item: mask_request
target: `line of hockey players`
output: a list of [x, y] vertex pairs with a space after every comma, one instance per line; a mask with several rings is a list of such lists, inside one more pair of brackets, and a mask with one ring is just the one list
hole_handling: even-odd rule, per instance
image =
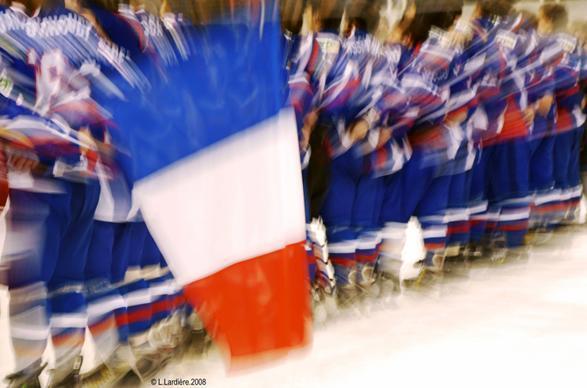
[[[573, 220], [581, 193], [579, 174], [579, 149], [584, 121], [581, 86], [585, 73], [581, 43], [566, 32], [567, 14], [561, 5], [545, 4], [537, 16], [514, 12], [511, 0], [479, 0], [471, 20], [461, 19], [462, 1], [409, 1], [392, 31], [382, 37], [379, 28], [382, 0], [326, 0], [312, 2], [311, 32], [300, 35], [304, 1], [282, 1], [288, 102], [295, 111], [299, 132], [308, 220], [320, 217], [322, 222], [309, 223], [307, 244], [311, 280], [319, 297], [336, 294], [342, 306], [365, 294], [395, 288], [401, 279], [402, 253], [408, 221], [416, 216], [422, 228], [426, 256], [412, 271], [418, 275], [442, 273], [447, 255], [468, 258], [484, 255], [500, 259], [524, 245], [530, 228], [546, 231]], [[161, 255], [133, 204], [120, 167], [126, 164], [124, 150], [111, 150], [110, 140], [117, 130], [140, 132], [145, 121], [169, 130], [165, 117], [184, 115], [182, 93], [194, 104], [200, 103], [196, 92], [185, 87], [188, 82], [165, 69], [178, 67], [193, 48], [183, 31], [186, 22], [164, 4], [162, 16], [153, 16], [134, 3], [118, 5], [74, 0], [61, 4], [39, 0], [22, 0], [0, 10], [0, 92], [1, 112], [0, 197], [9, 197], [6, 240], [2, 255], [2, 283], [8, 287], [11, 344], [14, 349], [15, 369], [6, 379], [11, 386], [34, 386], [45, 367], [51, 386], [78, 384], [112, 385], [131, 368], [144, 379], [166, 361], [186, 338], [188, 309]], [[205, 21], [209, 12], [198, 0], [189, 19]], [[82, 361], [82, 345], [95, 345]], [[113, 127], [110, 114], [121, 120]], [[50, 367], [44, 366], [46, 347]]]
[[[4, 381], [9, 386], [38, 386], [41, 373], [46, 386], [111, 385], [132, 369], [142, 380], [151, 375], [176, 353], [199, 327], [138, 211], [133, 209], [129, 188], [119, 169], [124, 152], [114, 151], [110, 145], [111, 113], [121, 111], [129, 116], [128, 126], [143, 119], [153, 120], [166, 109], [179, 109], [168, 91], [168, 105], [149, 106], [144, 92], [159, 93], [172, 81], [179, 90], [179, 82], [166, 79], [166, 69], [179, 64], [189, 48], [182, 30], [182, 19], [164, 3], [161, 17], [147, 12], [139, 0], [129, 3], [68, 0], [63, 4], [41, 0], [21, 0], [0, 8], [0, 114], [1, 160], [0, 191], [3, 207], [9, 197], [6, 215], [7, 228], [0, 273], [9, 295], [8, 318], [14, 368]], [[10, 355], [4, 354], [2, 362], [6, 367]], [[133, 110], [144, 104], [143, 114]], [[146, 78], [150, 81], [149, 89], [143, 88]]]
[[[392, 31], [381, 34], [382, 1], [318, 1], [309, 5], [313, 13], [311, 31], [300, 35], [296, 16], [285, 17], [285, 39], [288, 52], [289, 101], [297, 116], [308, 214], [308, 257], [315, 302], [336, 299], [342, 307], [365, 295], [387, 295], [410, 280], [434, 279], [448, 269], [444, 262], [487, 257], [497, 260], [522, 254], [531, 230], [544, 237], [557, 226], [574, 222], [582, 192], [579, 156], [584, 122], [582, 85], [586, 67], [582, 42], [567, 32], [568, 14], [563, 4], [544, 4], [537, 15], [515, 11], [512, 0], [479, 0], [470, 18], [461, 17], [463, 1], [409, 1]], [[414, 265], [401, 261], [410, 218], [416, 217], [421, 227], [426, 255]], [[293, 5], [286, 14], [296, 15]]]

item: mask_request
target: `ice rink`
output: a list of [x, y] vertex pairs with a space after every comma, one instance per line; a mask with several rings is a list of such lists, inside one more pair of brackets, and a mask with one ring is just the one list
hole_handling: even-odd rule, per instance
[[576, 227], [559, 232], [545, 245], [531, 247], [527, 259], [498, 265], [478, 262], [470, 270], [446, 278], [434, 286], [421, 290], [410, 290], [391, 302], [364, 307], [361, 311], [347, 312], [316, 329], [311, 349], [263, 368], [236, 374], [226, 374], [221, 358], [213, 350], [204, 358], [187, 358], [172, 363], [158, 375], [160, 383], [176, 378], [205, 378], [208, 387], [459, 387], [587, 387], [587, 227]]
[[[227, 374], [220, 355], [213, 349], [204, 357], [189, 356], [174, 360], [156, 376], [161, 385], [145, 382], [144, 387], [165, 386], [166, 380], [178, 378], [206, 378], [206, 387], [374, 387], [586, 387], [587, 361], [587, 227], [581, 226], [558, 232], [544, 245], [531, 247], [526, 260], [511, 261], [501, 265], [479, 262], [467, 271], [461, 271], [428, 288], [409, 290], [393, 300], [362, 305], [360, 309], [345, 312], [316, 328], [311, 348], [285, 359], [263, 367], [235, 374]], [[7, 369], [12, 360], [6, 353], [7, 317], [1, 317], [2, 347], [0, 370]]]

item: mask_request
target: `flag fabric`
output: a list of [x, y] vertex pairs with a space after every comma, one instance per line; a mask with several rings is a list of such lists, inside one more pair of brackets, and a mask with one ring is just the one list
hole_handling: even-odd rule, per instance
[[153, 85], [152, 96], [162, 96], [161, 106], [142, 117], [127, 114], [128, 122], [118, 123], [120, 130], [114, 133], [115, 140], [128, 157], [122, 163], [126, 173], [134, 185], [134, 196], [140, 207], [143, 217], [189, 302], [196, 310], [211, 337], [227, 356], [231, 366], [238, 366], [262, 356], [273, 356], [307, 344], [310, 338], [310, 295], [304, 246], [305, 226], [301, 170], [295, 116], [291, 110], [284, 109], [282, 58], [279, 21], [270, 5], [263, 5], [260, 22], [218, 23], [198, 27], [168, 23], [181, 47], [183, 62], [169, 69], [169, 85], [175, 85], [166, 91], [164, 81]]

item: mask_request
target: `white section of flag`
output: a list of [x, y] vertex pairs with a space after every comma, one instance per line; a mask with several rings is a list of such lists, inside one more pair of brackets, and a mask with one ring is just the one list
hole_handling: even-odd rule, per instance
[[137, 183], [135, 193], [145, 220], [179, 284], [185, 285], [214, 273], [233, 264], [281, 249], [287, 245], [305, 240], [305, 224], [301, 170], [295, 118], [292, 111], [288, 109], [250, 128], [232, 136], [204, 150], [177, 162]]

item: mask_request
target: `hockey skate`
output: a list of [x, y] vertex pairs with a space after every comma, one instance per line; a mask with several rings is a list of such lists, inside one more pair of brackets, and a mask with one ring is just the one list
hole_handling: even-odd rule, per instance
[[388, 298], [397, 295], [401, 292], [401, 284], [400, 277], [402, 262], [399, 260], [387, 260], [385, 264], [385, 268], [383, 268], [382, 256], [380, 256], [377, 261], [375, 269], [375, 280], [377, 296], [379, 298]]
[[462, 253], [464, 260], [470, 264], [476, 260], [482, 258], [484, 254], [484, 250], [483, 246], [479, 243], [469, 243], [463, 248]]
[[193, 312], [185, 318], [185, 322], [182, 323], [182, 329], [185, 342], [184, 348], [186, 353], [189, 353], [193, 355], [200, 356], [205, 355], [211, 347], [212, 343], [211, 339], [204, 327], [203, 323], [195, 312]]
[[492, 246], [491, 253], [489, 257], [491, 263], [497, 265], [504, 264], [507, 259], [509, 251], [506, 245], [505, 236], [499, 235], [493, 240]]
[[83, 360], [81, 356], [77, 356], [71, 363], [67, 363], [54, 369], [50, 371], [50, 374], [48, 386], [51, 388], [62, 388], [81, 387], [81, 382], [80, 371]]
[[149, 341], [147, 332], [143, 334], [129, 339], [129, 342], [136, 362], [133, 366], [132, 371], [140, 381], [144, 382], [153, 376], [167, 364], [174, 354], [172, 348], [157, 347]]
[[25, 369], [15, 373], [6, 376], [4, 381], [7, 387], [11, 388], [28, 387], [34, 388], [41, 387], [39, 379], [40, 374], [41, 374], [46, 366], [46, 364], [41, 365], [40, 360]]
[[337, 305], [339, 309], [343, 309], [348, 308], [354, 305], [358, 298], [357, 277], [356, 267], [344, 267], [340, 266], [339, 273], [336, 273], [336, 282], [337, 286], [336, 291], [336, 295]]
[[552, 238], [554, 234], [553, 228], [543, 223], [535, 228], [529, 235], [529, 241], [531, 245], [543, 245], [548, 243]]
[[418, 276], [411, 279], [404, 279], [403, 283], [405, 287], [418, 289], [427, 287], [443, 279], [444, 271], [443, 272], [444, 267], [445, 257], [443, 253], [437, 253], [427, 252], [426, 257], [422, 260], [415, 263], [414, 267], [419, 270]]
[[138, 378], [142, 381], [146, 381], [162, 369], [171, 360], [173, 353], [167, 350], [156, 350], [158, 351], [149, 350], [147, 351], [140, 351], [136, 352], [137, 361], [135, 366], [134, 371]]
[[132, 370], [132, 366], [134, 363], [134, 357], [128, 345], [122, 345], [101, 365], [87, 373], [81, 375], [81, 384], [85, 387], [113, 387], [127, 375]]
[[447, 247], [445, 259], [444, 266], [443, 270], [447, 273], [453, 272], [460, 264], [465, 259], [462, 255], [462, 247], [458, 244], [454, 244]]
[[321, 219], [314, 219], [310, 225], [309, 229], [313, 252], [316, 259], [317, 272], [315, 281], [312, 287], [312, 306], [315, 321], [319, 323], [326, 321], [327, 317], [335, 313], [336, 309], [335, 292], [336, 294], [336, 284], [334, 268], [330, 261], [326, 236], [326, 230]]
[[470, 258], [471, 253], [468, 251], [467, 246], [458, 246], [458, 252], [452, 252], [458, 254], [454, 255], [447, 255], [444, 262], [443, 272], [451, 276], [463, 276], [467, 274], [471, 266], [471, 262]]
[[562, 226], [567, 227], [567, 228], [576, 226], [580, 224], [579, 220], [580, 218], [580, 210], [578, 206], [572, 206], [564, 214], [560, 223]]
[[375, 266], [371, 264], [367, 264], [359, 263], [357, 266], [357, 275], [359, 279], [357, 285], [359, 299], [363, 299], [375, 298], [380, 295], [379, 284], [376, 280]]

